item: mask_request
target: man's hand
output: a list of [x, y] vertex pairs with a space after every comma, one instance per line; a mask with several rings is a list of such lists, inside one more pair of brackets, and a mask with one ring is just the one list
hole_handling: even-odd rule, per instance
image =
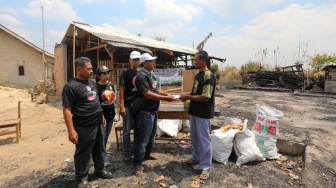
[[189, 99], [189, 97], [188, 99], [189, 95], [184, 93], [181, 93], [180, 96], [180, 100], [184, 101], [183, 102]]
[[106, 120], [103, 114], [102, 118], [102, 122], [104, 127], [106, 126]]
[[124, 106], [120, 106], [120, 115], [123, 117], [127, 116], [126, 115], [126, 110]]
[[74, 144], [78, 144], [78, 135], [76, 131], [74, 130], [70, 132], [69, 133], [68, 138], [70, 139], [68, 140]]
[[169, 102], [173, 101], [174, 100], [176, 99], [170, 94], [168, 94], [167, 93], [166, 98], [165, 100]]

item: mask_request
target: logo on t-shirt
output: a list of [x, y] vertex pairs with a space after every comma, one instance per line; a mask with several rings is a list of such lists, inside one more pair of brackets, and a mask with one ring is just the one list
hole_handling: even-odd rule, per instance
[[134, 87], [133, 86], [132, 92], [135, 91], [137, 91], [136, 84], [136, 76], [134, 76], [132, 80], [132, 83]]
[[96, 91], [92, 91], [92, 89], [88, 86], [86, 86], [86, 87], [88, 91], [87, 97], [89, 101], [91, 101], [95, 99], [96, 99]]
[[155, 88], [157, 87], [157, 81], [153, 81], [152, 83], [152, 87]]
[[116, 94], [112, 91], [112, 87], [111, 90], [106, 90], [102, 93], [103, 105], [106, 104], [104, 105], [109, 105], [113, 103], [114, 101], [113, 102], [115, 95]]

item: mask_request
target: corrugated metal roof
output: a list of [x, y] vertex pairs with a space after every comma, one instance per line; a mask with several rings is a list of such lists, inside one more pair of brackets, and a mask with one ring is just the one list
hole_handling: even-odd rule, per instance
[[[128, 48], [134, 48], [139, 49], [143, 51], [147, 51], [151, 52], [151, 49], [165, 50], [169, 50], [175, 52], [183, 53], [190, 55], [196, 54], [197, 50], [187, 47], [181, 45], [173, 44], [168, 42], [155, 40], [155, 39], [146, 38], [141, 36], [134, 35], [100, 27], [78, 22], [74, 22], [70, 24], [65, 36], [62, 41], [64, 43], [72, 44], [73, 32], [73, 25], [74, 23], [77, 31], [76, 39], [84, 39], [87, 32], [103, 40], [110, 45], [117, 47]], [[222, 59], [224, 58], [215, 57], [218, 59]]]
[[[35, 45], [22, 37], [21, 36], [17, 34], [0, 24], [0, 28], [9, 34], [26, 44], [31, 47], [42, 53], [43, 53], [43, 49], [40, 48]], [[54, 58], [54, 55], [45, 51], [45, 55], [46, 55], [50, 57]]]

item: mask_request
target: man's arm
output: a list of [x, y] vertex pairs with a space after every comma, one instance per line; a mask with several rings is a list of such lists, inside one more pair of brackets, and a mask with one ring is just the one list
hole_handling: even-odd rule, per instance
[[206, 102], [210, 99], [201, 95], [194, 95], [186, 94], [182, 93], [184, 94], [180, 94], [180, 98], [182, 101], [189, 100], [195, 101], [198, 102]]
[[125, 87], [124, 85], [120, 85], [120, 91], [119, 95], [120, 103], [120, 115], [124, 117], [125, 115], [126, 117], [126, 112], [124, 104], [124, 97]]
[[72, 122], [72, 117], [71, 108], [69, 107], [63, 107], [63, 114], [65, 122], [67, 127], [68, 132], [69, 136], [68, 134], [69, 142], [70, 140], [73, 144], [77, 144], [78, 142], [78, 135], [74, 128], [73, 121]]
[[[150, 100], [165, 100], [170, 102], [174, 100], [174, 97], [171, 95], [167, 93], [162, 93], [158, 94], [154, 93], [149, 90], [143, 92], [144, 97]], [[161, 95], [162, 94], [164, 95]]]

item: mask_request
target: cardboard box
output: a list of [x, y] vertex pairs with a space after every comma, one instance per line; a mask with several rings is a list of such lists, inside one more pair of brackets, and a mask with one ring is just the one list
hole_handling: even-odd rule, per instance
[[[182, 84], [182, 91], [183, 93], [187, 92], [191, 92], [193, 86], [194, 80], [195, 75], [200, 71], [198, 69], [194, 69], [192, 70], [186, 70], [182, 71], [182, 75], [183, 79]], [[184, 106], [185, 110], [187, 108], [186, 103], [187, 102], [184, 102]]]

